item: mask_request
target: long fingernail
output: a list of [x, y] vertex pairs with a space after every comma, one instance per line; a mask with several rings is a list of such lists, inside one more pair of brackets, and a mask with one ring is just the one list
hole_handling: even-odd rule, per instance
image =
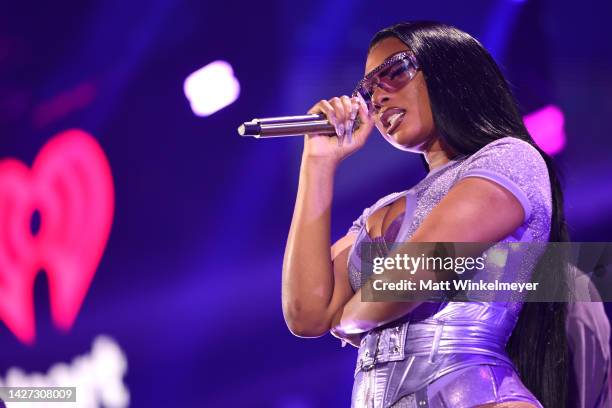
[[338, 135], [344, 135], [345, 128], [343, 124], [339, 124], [337, 128], [338, 130]]
[[346, 122], [346, 129], [347, 139], [350, 144], [352, 142], [353, 126], [353, 120], [350, 120]]
[[360, 94], [358, 94], [358, 98], [360, 103], [364, 108], [367, 114], [369, 114], [369, 110], [367, 105], [362, 95]]

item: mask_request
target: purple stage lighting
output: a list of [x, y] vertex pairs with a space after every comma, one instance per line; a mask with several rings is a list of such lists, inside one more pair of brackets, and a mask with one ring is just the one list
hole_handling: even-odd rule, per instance
[[564, 130], [564, 117], [563, 113], [559, 107], [553, 105], [549, 105], [524, 117], [525, 124], [529, 132], [539, 147], [549, 155], [553, 155], [562, 151], [566, 142], [566, 138]]

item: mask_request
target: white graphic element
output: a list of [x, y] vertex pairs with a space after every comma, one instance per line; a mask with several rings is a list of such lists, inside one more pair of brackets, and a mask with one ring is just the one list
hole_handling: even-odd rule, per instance
[[208, 116], [220, 110], [236, 101], [240, 93], [240, 85], [238, 81], [235, 77], [231, 65], [224, 61], [219, 60], [213, 62], [194, 72], [187, 77], [184, 83], [183, 89], [186, 97], [190, 101], [191, 108], [195, 115], [200, 116]]
[[7, 408], [123, 408], [128, 407], [130, 399], [129, 391], [123, 382], [123, 378], [127, 370], [127, 360], [125, 354], [112, 338], [103, 335], [95, 337], [90, 354], [75, 357], [71, 364], [61, 363], [56, 363], [48, 370], [47, 374], [35, 373], [27, 374], [19, 368], [13, 367], [8, 370], [5, 381], [0, 377], [0, 386], [13, 387], [76, 387], [76, 402], [31, 402], [5, 402]]

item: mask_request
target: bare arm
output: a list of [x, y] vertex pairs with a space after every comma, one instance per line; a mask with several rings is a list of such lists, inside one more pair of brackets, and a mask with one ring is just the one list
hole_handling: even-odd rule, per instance
[[[319, 163], [304, 159], [302, 163], [298, 190], [292, 223], [290, 229], [284, 258], [282, 284], [283, 313], [290, 330], [297, 335], [307, 337], [319, 336], [329, 330], [330, 324], [329, 310], [331, 309], [334, 290], [333, 262], [330, 252], [330, 213], [332, 200], [335, 165], [327, 163]], [[346, 291], [338, 288], [341, 293]]]
[[346, 97], [319, 102], [308, 113], [324, 113], [337, 127], [350, 128], [358, 111], [363, 125], [354, 135], [344, 133], [344, 129], [336, 131], [339, 136], [306, 135], [296, 201], [284, 257], [282, 277], [282, 304], [285, 320], [292, 333], [304, 337], [316, 337], [324, 334], [331, 329], [331, 321], [337, 310], [348, 301], [353, 294], [347, 278], [346, 261], [350, 238], [343, 239], [333, 248], [334, 256], [330, 253], [331, 240], [330, 235], [331, 209], [335, 171], [340, 161], [363, 146], [372, 128], [365, 104], [356, 105], [357, 102]]
[[[482, 178], [468, 177], [452, 188], [444, 199], [434, 208], [408, 242], [497, 242], [510, 234], [522, 224], [524, 216], [523, 208], [514, 195], [496, 183]], [[332, 325], [336, 332], [347, 334], [362, 333], [402, 317], [420, 304], [420, 302], [361, 302], [361, 291], [358, 291], [343, 308], [337, 310]], [[425, 278], [424, 271], [417, 271], [415, 275], [416, 280]]]

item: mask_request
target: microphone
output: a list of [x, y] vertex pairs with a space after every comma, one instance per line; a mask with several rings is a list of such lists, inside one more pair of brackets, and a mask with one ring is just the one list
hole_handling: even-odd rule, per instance
[[[236, 129], [241, 136], [249, 136], [257, 138], [266, 138], [292, 136], [297, 136], [311, 133], [324, 134], [331, 136], [336, 135], [335, 128], [323, 114], [308, 114], [310, 115], [290, 116], [269, 118], [255, 119], [249, 122], [245, 122]], [[354, 121], [353, 131], [359, 128], [359, 118]]]

